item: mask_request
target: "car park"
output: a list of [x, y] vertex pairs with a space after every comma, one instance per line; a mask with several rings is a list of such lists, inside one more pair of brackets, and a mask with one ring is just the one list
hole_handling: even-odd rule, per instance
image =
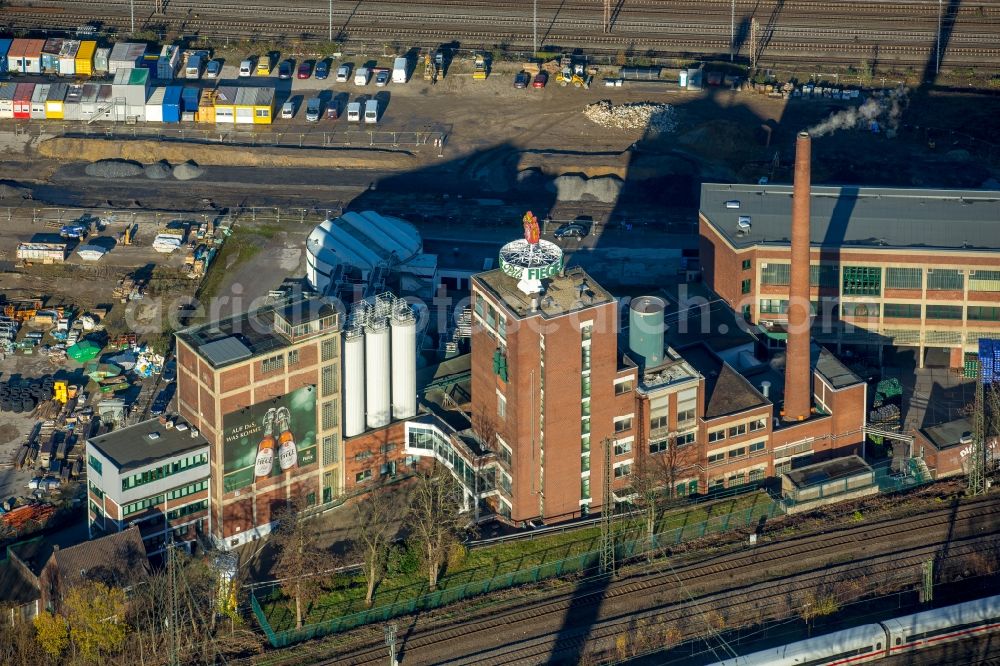
[[317, 80], [325, 80], [329, 75], [330, 67], [330, 63], [325, 59], [317, 62], [315, 69], [314, 75]]
[[544, 71], [540, 71], [534, 78], [532, 85], [533, 88], [544, 88], [547, 82], [548, 77], [548, 73]]
[[517, 73], [514, 79], [514, 87], [518, 89], [522, 89], [526, 88], [529, 84], [531, 80], [530, 76], [526, 71], [522, 71]]
[[205, 78], [218, 78], [221, 72], [221, 62], [218, 60], [210, 60], [207, 64], [205, 72]]
[[377, 70], [375, 77], [375, 85], [378, 87], [382, 87], [386, 86], [389, 81], [390, 75], [389, 71], [385, 70]]
[[309, 61], [304, 61], [299, 65], [296, 76], [299, 79], [308, 79], [312, 74], [312, 63]]
[[575, 223], [566, 223], [557, 228], [553, 235], [556, 239], [569, 238], [581, 238], [587, 236], [587, 229], [583, 225]]
[[278, 75], [279, 79], [290, 79], [292, 75], [293, 68], [293, 64], [291, 60], [283, 60], [279, 65], [278, 71]]
[[339, 66], [337, 70], [335, 80], [340, 83], [345, 83], [349, 80], [351, 72], [351, 65], [344, 64]]

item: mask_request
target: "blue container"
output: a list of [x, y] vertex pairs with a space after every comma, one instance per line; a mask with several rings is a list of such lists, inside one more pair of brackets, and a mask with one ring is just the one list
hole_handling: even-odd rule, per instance
[[7, 59], [8, 52], [13, 40], [9, 38], [0, 38], [0, 73], [6, 73], [8, 70], [8, 57]]
[[183, 88], [181, 97], [182, 105], [182, 112], [197, 112], [200, 95], [200, 89], [196, 87], [188, 86]]
[[163, 122], [168, 123], [180, 122], [181, 106], [182, 86], [168, 86], [165, 91], [163, 104], [162, 108], [163, 112]]

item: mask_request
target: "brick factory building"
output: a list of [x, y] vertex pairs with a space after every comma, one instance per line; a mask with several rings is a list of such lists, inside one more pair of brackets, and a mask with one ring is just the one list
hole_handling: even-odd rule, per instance
[[[921, 367], [928, 349], [948, 349], [951, 367], [961, 368], [964, 352], [975, 352], [978, 338], [1000, 336], [1000, 197], [995, 193], [976, 191], [866, 188], [862, 187], [814, 187], [809, 200], [812, 220], [809, 254], [809, 297], [817, 314], [812, 337], [829, 345], [860, 344], [882, 348], [887, 345], [916, 348]], [[705, 283], [737, 311], [782, 345], [794, 263], [791, 258], [789, 223], [792, 206], [792, 187], [776, 185], [706, 184], [702, 185], [700, 211], [700, 253]]]
[[322, 298], [298, 295], [251, 312], [177, 332], [178, 409], [181, 415], [206, 438], [211, 448], [211, 535], [217, 546], [229, 549], [270, 532], [272, 511], [290, 499], [309, 506], [332, 500], [344, 490], [340, 430], [341, 324], [337, 310]]
[[[763, 362], [755, 359], [738, 369], [701, 341], [674, 349], [664, 339], [666, 302], [658, 297], [640, 297], [628, 306], [628, 331], [619, 331], [619, 301], [581, 269], [564, 269], [557, 248], [528, 249], [530, 230], [523, 241], [515, 241], [501, 250], [501, 268], [476, 275], [472, 282], [472, 414], [489, 415], [497, 429], [499, 510], [516, 522], [567, 520], [602, 508], [604, 501], [605, 443], [610, 451], [611, 490], [617, 500], [629, 497], [631, 478], [638, 464], [659, 462], [678, 494], [744, 485], [821, 459], [863, 452], [867, 386], [826, 350], [812, 343], [807, 326], [796, 330], [790, 352]], [[808, 209], [798, 217], [796, 239], [809, 238]], [[808, 198], [808, 179], [801, 181], [800, 191]], [[800, 156], [808, 163], [808, 140]]]

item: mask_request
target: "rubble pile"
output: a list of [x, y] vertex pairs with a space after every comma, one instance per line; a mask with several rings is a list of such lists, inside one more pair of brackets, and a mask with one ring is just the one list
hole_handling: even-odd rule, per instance
[[587, 118], [593, 122], [604, 127], [619, 129], [647, 129], [657, 132], [672, 132], [676, 127], [675, 111], [670, 105], [647, 102], [641, 102], [615, 105], [609, 100], [602, 100], [585, 106], [584, 113]]
[[93, 177], [110, 178], [128, 178], [137, 176], [144, 173], [144, 169], [141, 164], [129, 160], [113, 159], [104, 159], [87, 165], [84, 170], [86, 174]]

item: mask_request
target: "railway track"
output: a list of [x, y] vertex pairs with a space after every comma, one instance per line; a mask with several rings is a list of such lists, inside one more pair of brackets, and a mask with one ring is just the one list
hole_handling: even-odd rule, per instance
[[[878, 61], [899, 64], [926, 64], [936, 44], [938, 8], [936, 2], [856, 2], [833, 6], [812, 0], [793, 0], [779, 5], [742, 0], [736, 4], [740, 22], [747, 22], [751, 13], [758, 19], [766, 45], [760, 59], [761, 64], [790, 61], [856, 65], [860, 58], [877, 57]], [[542, 43], [583, 48], [589, 52], [652, 51], [662, 55], [685, 57], [728, 54], [730, 47], [730, 4], [725, 2], [627, 0], [616, 13], [612, 33], [604, 33], [600, 3], [577, 3], [568, 7], [553, 0], [541, 0], [539, 10], [539, 36]], [[483, 0], [415, 0], [409, 3], [371, 1], [335, 4], [332, 14], [333, 30], [349, 42], [398, 42], [401, 33], [407, 35], [408, 45], [431, 47], [453, 39], [468, 47], [526, 49], [533, 43], [530, 3], [521, 2], [499, 5]], [[308, 41], [325, 39], [329, 7], [321, 2], [292, 6], [261, 2], [208, 4], [186, 0], [169, 0], [165, 16], [153, 16], [153, 2], [137, 1], [137, 21], [144, 26], [214, 39], [275, 38], [291, 36]], [[945, 65], [983, 65], [1000, 59], [1000, 3], [961, 6], [946, 18], [950, 38], [941, 63]], [[15, 0], [5, 8], [5, 21], [14, 28], [70, 29], [93, 20], [90, 0]], [[112, 0], [103, 4], [102, 28], [123, 32], [130, 27], [129, 1]]]
[[[940, 553], [942, 543], [949, 543], [949, 553], [956, 555], [977, 551], [983, 538], [992, 540], [1000, 530], [1000, 501], [991, 498], [944, 511], [894, 520], [874, 525], [844, 528], [815, 539], [778, 542], [759, 547], [754, 553], [734, 553], [695, 563], [692, 556], [673, 558], [667, 570], [650, 571], [606, 585], [550, 596], [536, 604], [507, 611], [496, 609], [487, 617], [466, 619], [460, 626], [423, 629], [417, 619], [405, 649], [420, 662], [443, 662], [454, 656], [454, 647], [447, 647], [453, 640], [488, 648], [454, 662], [483, 664], [538, 663], [538, 658], [560, 651], [578, 651], [581, 640], [598, 640], [621, 632], [622, 623], [635, 620], [635, 606], [655, 609], [642, 614], [663, 625], [692, 612], [692, 600], [677, 593], [681, 585], [688, 593], [713, 599], [711, 607], [755, 608], [764, 613], [776, 591], [790, 589], [783, 567], [800, 567], [807, 562], [818, 565], [810, 572], [797, 576], [796, 589], [806, 589], [834, 571], [858, 566], [855, 562], [827, 568], [831, 561], [848, 553], [864, 554], [871, 564], [886, 561], [923, 561], [931, 553]], [[562, 626], [568, 612], [590, 614], [582, 608], [597, 605], [602, 615], [617, 605], [632, 608], [603, 618], [580, 636]], [[384, 656], [384, 645], [364, 646], [322, 664], [377, 664]], [[712, 589], [713, 582], [749, 573], [759, 581], [759, 568], [766, 563], [769, 580], [729, 592]], [[540, 631], [544, 634], [498, 645], [506, 638]], [[874, 552], [879, 544], [890, 545], [880, 553]], [[742, 602], [736, 597], [749, 591], [749, 598]], [[938, 535], [933, 543], [928, 543], [931, 534]]]

